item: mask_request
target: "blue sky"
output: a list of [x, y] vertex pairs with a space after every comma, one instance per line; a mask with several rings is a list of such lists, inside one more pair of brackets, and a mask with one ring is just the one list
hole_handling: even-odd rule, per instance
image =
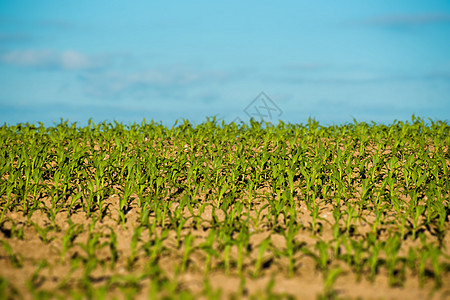
[[251, 116], [275, 123], [280, 119], [286, 122], [305, 123], [310, 116], [326, 125], [358, 121], [390, 123], [395, 119], [408, 121], [412, 114], [435, 120], [450, 120], [450, 1], [401, 1], [229, 1], [225, 2], [201, 1], [30, 1], [0, 1], [0, 123], [43, 122], [48, 126], [62, 119], [85, 124], [90, 117], [96, 122], [116, 120], [125, 123], [154, 120], [169, 125], [184, 118], [196, 123], [204, 122], [207, 116], [215, 116], [228, 122], [235, 120], [248, 121]]

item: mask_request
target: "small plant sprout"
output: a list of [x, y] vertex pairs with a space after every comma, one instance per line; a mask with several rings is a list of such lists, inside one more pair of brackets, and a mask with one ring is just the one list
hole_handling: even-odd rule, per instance
[[253, 274], [254, 277], [258, 277], [262, 266], [264, 254], [270, 243], [270, 240], [271, 239], [267, 238], [263, 240], [258, 247], [258, 254], [254, 269]]
[[[446, 297], [450, 280], [449, 226], [450, 204], [450, 126], [447, 121], [425, 120], [412, 115], [411, 120], [395, 120], [390, 124], [354, 122], [324, 126], [311, 117], [304, 123], [272, 123], [256, 119], [228, 124], [213, 117], [197, 124], [184, 119], [169, 126], [154, 121], [125, 124], [116, 121], [99, 123], [89, 120], [86, 125], [62, 121], [51, 125], [23, 123], [0, 126], [0, 299], [45, 298], [104, 299], [114, 298], [137, 299], [298, 299], [376, 298], [380, 295], [392, 295], [400, 299], [413, 299], [422, 294], [438, 299]], [[269, 112], [275, 117], [276, 105], [267, 97], [249, 103], [246, 113]]]

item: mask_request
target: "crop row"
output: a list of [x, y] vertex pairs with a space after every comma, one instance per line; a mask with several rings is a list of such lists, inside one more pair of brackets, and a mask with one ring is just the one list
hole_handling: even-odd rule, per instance
[[[182, 280], [186, 274], [200, 274], [203, 279], [201, 293], [209, 299], [220, 296], [207, 279], [216, 274], [240, 279], [240, 288], [231, 295], [245, 296], [246, 281], [278, 275], [289, 280], [304, 278], [309, 263], [323, 283], [323, 296], [335, 295], [335, 281], [346, 276], [375, 283], [378, 278], [386, 278], [389, 286], [402, 286], [411, 278], [420, 287], [441, 290], [444, 282], [450, 278], [449, 237], [449, 212], [450, 127], [444, 122], [429, 122], [413, 117], [411, 123], [396, 121], [390, 125], [358, 123], [324, 127], [311, 119], [306, 125], [281, 123], [276, 126], [253, 121], [249, 124], [219, 124], [214, 118], [196, 126], [186, 121], [169, 128], [155, 122], [138, 124], [102, 123], [81, 127], [64, 121], [52, 127], [23, 124], [0, 127], [0, 219], [3, 249], [0, 264], [8, 263], [11, 276], [29, 267], [35, 271], [27, 282], [30, 293], [43, 292], [38, 280], [49, 281], [50, 269], [61, 268], [67, 275], [57, 277], [56, 290], [106, 294], [119, 287], [132, 296], [146, 286], [151, 294], [196, 296], [196, 292]], [[22, 252], [19, 246], [35, 235], [44, 249], [57, 249], [44, 260]], [[6, 276], [0, 283], [1, 290], [13, 294], [18, 291]], [[267, 282], [266, 296], [274, 296], [272, 290], [281, 279]], [[95, 278], [105, 285], [92, 284]]]

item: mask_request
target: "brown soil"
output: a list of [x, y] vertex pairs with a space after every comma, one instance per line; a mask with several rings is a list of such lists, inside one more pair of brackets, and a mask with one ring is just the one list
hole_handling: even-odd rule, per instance
[[[106, 298], [125, 298], [130, 295], [137, 299], [147, 299], [155, 294], [158, 298], [188, 292], [195, 298], [214, 298], [210, 294], [221, 290], [221, 299], [262, 298], [278, 297], [301, 299], [315, 299], [322, 295], [326, 298], [363, 299], [450, 299], [450, 233], [448, 219], [444, 236], [439, 241], [434, 228], [419, 226], [418, 230], [429, 245], [439, 245], [444, 252], [441, 263], [444, 267], [441, 276], [442, 286], [437, 288], [432, 263], [428, 259], [425, 265], [425, 278], [421, 281], [415, 268], [407, 268], [410, 249], [421, 250], [421, 241], [407, 233], [402, 241], [398, 259], [402, 262], [395, 271], [394, 278], [390, 277], [386, 265], [386, 255], [381, 249], [378, 270], [372, 283], [366, 263], [359, 277], [353, 267], [342, 259], [336, 259], [334, 250], [335, 238], [333, 210], [335, 205], [328, 199], [314, 199], [318, 209], [317, 223], [313, 231], [313, 218], [304, 201], [305, 196], [299, 189], [293, 192], [300, 196], [295, 199], [299, 229], [294, 238], [295, 249], [293, 274], [289, 274], [289, 263], [284, 235], [288, 230], [288, 219], [283, 214], [273, 221], [267, 204], [274, 196], [268, 184], [256, 188], [251, 205], [246, 204], [239, 218], [248, 222], [250, 236], [249, 247], [243, 250], [242, 271], [238, 268], [240, 252], [235, 242], [230, 248], [229, 273], [226, 272], [225, 251], [220, 240], [212, 240], [212, 248], [215, 252], [207, 269], [208, 252], [204, 250], [211, 232], [227, 218], [226, 213], [218, 208], [218, 200], [209, 198], [206, 190], [197, 195], [192, 213], [186, 208], [181, 212], [186, 221], [178, 235], [171, 227], [168, 213], [164, 224], [156, 223], [155, 212], [150, 212], [147, 223], [156, 225], [152, 233], [148, 226], [139, 233], [134, 230], [142, 223], [142, 212], [137, 195], [132, 195], [124, 220], [119, 217], [119, 195], [111, 195], [102, 205], [107, 208], [102, 216], [97, 211], [88, 216], [80, 206], [69, 212], [65, 207], [52, 218], [50, 200], [42, 197], [40, 208], [31, 215], [26, 215], [19, 206], [12, 211], [7, 210], [0, 225], [0, 298], [44, 298], [48, 296], [71, 297], [75, 298], [89, 292], [89, 298], [100, 298], [103, 290]], [[344, 199], [340, 210], [345, 213], [350, 206], [354, 208], [356, 217], [347, 224], [344, 217], [340, 220], [338, 237], [358, 242], [367, 239], [369, 233], [374, 231], [377, 215], [357, 205], [355, 199]], [[393, 210], [376, 226], [377, 239], [385, 242], [393, 232], [398, 231], [398, 212]], [[319, 266], [316, 259], [320, 253], [316, 246], [321, 240], [332, 246], [327, 251], [329, 259], [324, 270]], [[192, 249], [185, 270], [181, 270], [187, 238], [190, 233], [193, 237]], [[330, 290], [324, 290], [326, 275], [337, 269], [342, 270]], [[189, 146], [181, 148], [167, 142], [168, 157], [176, 157], [179, 151], [188, 151]], [[171, 201], [170, 211], [176, 211], [181, 196], [174, 190], [172, 196], [163, 201]], [[344, 244], [339, 244], [338, 255], [342, 258], [346, 253], [352, 259], [353, 253], [349, 253]], [[64, 243], [69, 231], [74, 233], [64, 254]], [[259, 247], [267, 239], [271, 240], [265, 252], [259, 252]], [[158, 249], [155, 242], [168, 230], [168, 234]], [[237, 231], [229, 234], [234, 242], [239, 238]], [[255, 271], [259, 257], [261, 261], [260, 273]], [[362, 260], [367, 260], [370, 253], [363, 252]], [[234, 199], [235, 202], [247, 203], [247, 199]], [[115, 236], [117, 243], [115, 248], [110, 245]], [[361, 194], [362, 188], [358, 186], [354, 190]], [[93, 264], [92, 270], [86, 271], [89, 263]], [[90, 241], [96, 250], [89, 251]], [[247, 197], [245, 190], [240, 196]]]
[[[229, 275], [224, 273], [222, 254], [212, 259], [210, 272], [205, 276], [205, 252], [199, 248], [206, 240], [211, 229], [213, 204], [205, 206], [200, 227], [195, 229], [192, 219], [188, 220], [181, 232], [181, 236], [185, 236], [190, 231], [194, 237], [194, 248], [186, 271], [173, 278], [176, 268], [180, 266], [183, 255], [183, 247], [177, 247], [176, 234], [172, 230], [163, 243], [165, 250], [159, 254], [158, 264], [171, 281], [175, 282], [179, 291], [187, 290], [199, 296], [205, 288], [205, 278], [214, 290], [222, 289], [222, 298], [260, 297], [267, 296], [267, 288], [271, 280], [274, 280], [272, 292], [281, 295], [290, 295], [298, 299], [314, 299], [323, 292], [324, 281], [322, 272], [311, 257], [301, 252], [295, 254], [295, 272], [291, 278], [287, 273], [288, 263], [286, 257], [277, 257], [274, 253], [285, 250], [286, 244], [283, 234], [284, 227], [274, 232], [265, 216], [268, 212], [266, 208], [261, 210], [263, 202], [246, 211], [253, 218], [258, 217], [256, 212], [260, 210], [258, 226], [250, 225], [250, 249], [243, 259], [243, 274], [239, 275], [235, 265], [238, 255], [237, 247], [230, 248], [232, 262]], [[36, 212], [28, 219], [20, 211], [7, 213], [2, 227], [1, 240], [8, 242], [19, 262], [19, 266], [15, 265], [5, 248], [0, 248], [0, 275], [9, 282], [8, 287], [2, 291], [15, 299], [15, 290], [26, 299], [33, 297], [29, 290], [30, 285], [39, 290], [46, 290], [63, 296], [64, 291], [83, 290], [80, 283], [83, 273], [81, 269], [69, 263], [77, 258], [86, 259], [86, 253], [79, 244], [86, 244], [89, 237], [89, 226], [93, 223], [92, 218], [79, 210], [69, 215], [67, 211], [62, 210], [52, 222], [45, 213]], [[96, 222], [91, 231], [100, 235], [99, 244], [106, 244], [102, 247], [97, 247], [95, 253], [101, 264], [88, 276], [94, 285], [100, 287], [114, 276], [138, 275], [144, 271], [149, 255], [139, 248], [151, 239], [149, 232], [143, 231], [139, 239], [134, 261], [129, 265], [128, 260], [131, 254], [131, 242], [135, 227], [141, 222], [136, 199], [132, 204], [123, 224], [119, 222], [118, 207], [119, 197], [113, 196], [106, 201], [109, 206], [105, 217], [100, 221]], [[341, 267], [342, 272], [333, 287], [334, 296], [355, 299], [450, 299], [450, 289], [445, 283], [450, 282], [449, 272], [444, 272], [443, 287], [434, 293], [434, 281], [428, 278], [421, 288], [417, 275], [407, 270], [402, 283], [394, 286], [389, 284], [387, 271], [382, 266], [373, 283], [364, 274], [358, 279], [348, 265], [341, 262], [332, 260], [328, 269]], [[308, 229], [312, 219], [306, 207], [299, 205], [298, 210], [303, 227], [295, 237], [296, 243], [313, 250], [318, 237]], [[320, 237], [325, 241], [333, 239], [332, 227], [333, 219], [330, 204], [323, 204], [320, 208]], [[254, 265], [258, 255], [258, 245], [269, 236], [272, 249], [263, 254], [263, 264], [261, 274], [253, 276]], [[69, 220], [80, 227], [79, 233], [73, 241], [73, 246], [62, 256], [63, 238], [69, 227]], [[136, 299], [147, 299], [153, 277], [143, 276], [138, 282]], [[362, 221], [355, 223], [353, 237], [364, 237], [365, 233], [371, 230], [369, 225], [371, 216], [367, 214], [368, 224]], [[111, 235], [111, 227], [117, 236], [117, 263], [110, 268], [113, 257], [108, 245]], [[118, 283], [108, 288], [108, 298], [120, 295], [120, 278]], [[33, 223], [43, 228], [50, 228], [45, 240], [39, 235]], [[12, 237], [19, 227], [23, 229], [23, 237]], [[447, 233], [444, 239], [445, 249], [449, 249], [450, 237]], [[223, 211], [215, 210], [219, 221], [225, 217]], [[190, 212], [185, 208], [184, 216], [190, 216]], [[156, 233], [161, 232], [161, 228], [156, 228]], [[199, 213], [197, 208], [193, 214]], [[403, 242], [402, 247], [408, 244]]]

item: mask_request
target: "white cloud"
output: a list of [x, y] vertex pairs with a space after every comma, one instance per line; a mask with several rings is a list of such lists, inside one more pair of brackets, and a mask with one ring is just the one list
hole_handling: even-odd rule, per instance
[[18, 50], [4, 53], [0, 55], [0, 60], [4, 63], [23, 67], [52, 70], [87, 70], [101, 68], [104, 64], [104, 62], [85, 55], [76, 51], [70, 50], [59, 52], [48, 50]]
[[60, 62], [61, 65], [63, 69], [89, 69], [96, 66], [96, 64], [88, 58], [85, 56], [77, 52], [73, 51], [66, 51], [62, 53], [61, 53], [59, 58]]
[[85, 92], [89, 95], [99, 97], [108, 97], [106, 98], [126, 96], [130, 97], [145, 98], [155, 96], [160, 96], [166, 98], [178, 98], [183, 97], [185, 90], [190, 88], [210, 86], [215, 83], [223, 83], [227, 81], [235, 79], [240, 74], [231, 74], [221, 71], [193, 71], [185, 68], [169, 67], [164, 68], [154, 69], [138, 72], [117, 72], [117, 71], [83, 74], [80, 78], [85, 88]]
[[159, 91], [168, 90], [166, 91], [178, 89], [186, 85], [195, 83], [200, 79], [199, 75], [191, 72], [178, 72], [150, 70], [151, 71], [128, 73], [115, 72], [117, 71], [94, 74], [88, 74], [81, 76], [81, 78], [85, 85], [87, 93], [97, 96], [105, 96], [109, 97], [124, 94], [145, 94], [150, 90]]

